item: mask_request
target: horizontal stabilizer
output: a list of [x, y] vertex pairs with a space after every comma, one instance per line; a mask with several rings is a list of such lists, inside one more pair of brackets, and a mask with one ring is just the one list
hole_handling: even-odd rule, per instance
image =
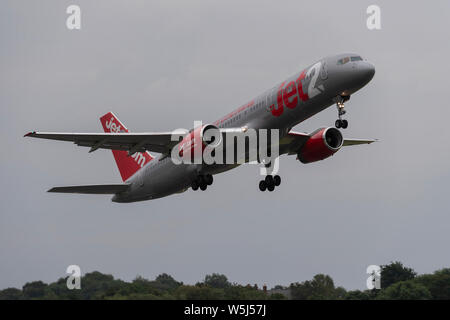
[[120, 193], [125, 191], [129, 188], [129, 184], [107, 184], [103, 185], [93, 185], [73, 186], [55, 187], [47, 191], [49, 192], [60, 193], [68, 193], [91, 194], [113, 194]]

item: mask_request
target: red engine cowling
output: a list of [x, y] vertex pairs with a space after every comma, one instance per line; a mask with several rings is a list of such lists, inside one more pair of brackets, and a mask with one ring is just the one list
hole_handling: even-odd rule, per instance
[[298, 159], [303, 163], [309, 163], [317, 161], [322, 160], [331, 156], [335, 153], [342, 147], [344, 139], [340, 131], [333, 127], [318, 129], [306, 142], [303, 146], [298, 153]]

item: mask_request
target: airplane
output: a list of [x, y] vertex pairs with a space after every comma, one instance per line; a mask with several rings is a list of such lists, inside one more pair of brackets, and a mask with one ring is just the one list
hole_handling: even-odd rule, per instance
[[[297, 159], [303, 163], [309, 163], [325, 159], [333, 155], [344, 146], [367, 144], [377, 141], [373, 139], [344, 139], [340, 129], [348, 128], [348, 121], [342, 118], [346, 112], [344, 105], [354, 93], [370, 82], [376, 72], [374, 66], [358, 54], [346, 53], [323, 58], [268, 90], [215, 122], [192, 129], [178, 140], [171, 139], [173, 132], [157, 132], [131, 133], [113, 113], [109, 112], [100, 118], [105, 133], [74, 133], [28, 132], [24, 137], [30, 137], [74, 142], [78, 146], [90, 147], [89, 153], [101, 149], [111, 149], [123, 181], [121, 184], [88, 185], [55, 187], [47, 192], [90, 194], [112, 194], [112, 202], [127, 203], [160, 198], [189, 190], [205, 190], [212, 184], [214, 175], [236, 168], [240, 164], [215, 164], [211, 165], [190, 163], [177, 164], [171, 161], [171, 152], [179, 150], [180, 155], [184, 146], [189, 145], [196, 138], [200, 139], [203, 147], [212, 142], [203, 137], [208, 130], [215, 130], [222, 134], [228, 131], [244, 132], [249, 129], [258, 130], [262, 129], [279, 130], [279, 155], [297, 155]], [[332, 105], [337, 105], [338, 117], [334, 126], [320, 128], [311, 133], [294, 132], [290, 129]], [[259, 190], [272, 192], [281, 182], [281, 176], [268, 174], [259, 183]], [[149, 152], [155, 152], [160, 154], [155, 157]]]

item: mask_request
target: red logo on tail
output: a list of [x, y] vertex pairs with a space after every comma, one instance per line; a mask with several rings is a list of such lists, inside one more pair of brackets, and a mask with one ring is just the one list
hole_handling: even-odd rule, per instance
[[[128, 155], [127, 151], [117, 150], [112, 150], [115, 159], [123, 181], [126, 181], [140, 169], [153, 159], [149, 152], [137, 152], [130, 156]], [[113, 113], [109, 112], [100, 118], [101, 123], [105, 133], [128, 133], [128, 130]]]

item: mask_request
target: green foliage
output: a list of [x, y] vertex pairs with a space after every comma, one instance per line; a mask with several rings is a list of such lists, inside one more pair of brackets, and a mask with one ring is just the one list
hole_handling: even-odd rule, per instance
[[224, 299], [224, 294], [223, 290], [218, 289], [205, 286], [181, 286], [176, 290], [174, 294], [176, 299], [187, 300], [215, 300]]
[[17, 300], [22, 299], [22, 290], [15, 288], [8, 288], [1, 291], [0, 292], [0, 300]]
[[226, 276], [222, 274], [213, 273], [212, 275], [206, 275], [203, 283], [208, 286], [209, 286], [213, 288], [218, 288], [223, 289], [229, 287], [230, 285]]
[[290, 286], [292, 297], [293, 299], [306, 300], [324, 300], [339, 299], [343, 298], [345, 294], [345, 290], [342, 288], [335, 288], [334, 283], [331, 277], [327, 275], [317, 274], [311, 281], [307, 281], [300, 283], [295, 283]]
[[234, 285], [227, 287], [224, 291], [225, 299], [234, 300], [262, 300], [267, 298], [264, 292], [254, 287], [247, 285], [248, 286]]
[[369, 292], [370, 291], [365, 291], [356, 290], [352, 291], [349, 291], [345, 294], [344, 299], [347, 300], [369, 300], [372, 298]]
[[396, 261], [397, 262], [391, 262], [390, 264], [381, 266], [381, 288], [387, 288], [391, 285], [397, 282], [410, 280], [414, 278], [417, 274], [413, 269], [406, 267], [400, 262]]
[[428, 274], [419, 276], [415, 279], [416, 282], [422, 285], [428, 289], [434, 299], [443, 300], [450, 300], [450, 268], [440, 270], [436, 271], [432, 274]]
[[413, 269], [405, 267], [399, 262], [392, 262], [390, 265], [382, 266], [381, 275], [382, 290], [348, 291], [341, 287], [335, 287], [333, 279], [329, 275], [318, 274], [311, 280], [293, 283], [288, 288], [278, 285], [266, 293], [255, 286], [230, 283], [225, 275], [215, 273], [205, 276], [204, 281], [195, 285], [185, 285], [167, 274], [159, 274], [155, 280], [149, 280], [139, 276], [129, 283], [96, 271], [84, 275], [81, 279], [81, 290], [68, 290], [65, 278], [60, 278], [55, 282], [48, 284], [41, 281], [27, 282], [22, 289], [8, 288], [0, 291], [0, 300], [39, 299], [49, 300], [64, 299], [147, 300], [171, 299], [204, 300], [218, 299], [241, 300], [262, 300], [269, 299], [280, 300], [289, 298], [296, 299], [328, 299], [364, 300], [383, 299], [411, 299], [415, 300], [426, 299], [450, 299], [450, 268], [442, 269], [430, 274], [417, 276]]
[[270, 300], [286, 300], [287, 298], [286, 296], [280, 293], [273, 293], [275, 294], [271, 294], [269, 297]]
[[400, 281], [390, 286], [386, 289], [381, 292], [377, 297], [377, 299], [386, 300], [427, 300], [432, 298], [429, 290], [424, 286], [420, 284], [413, 281]]
[[23, 295], [25, 299], [33, 299], [41, 297], [45, 295], [48, 286], [44, 283], [41, 281], [37, 281], [33, 282], [27, 283], [23, 286], [22, 291]]
[[171, 276], [167, 274], [163, 273], [156, 278], [152, 285], [157, 288], [161, 290], [172, 290], [176, 289], [182, 285], [184, 284], [182, 282], [178, 282]]

